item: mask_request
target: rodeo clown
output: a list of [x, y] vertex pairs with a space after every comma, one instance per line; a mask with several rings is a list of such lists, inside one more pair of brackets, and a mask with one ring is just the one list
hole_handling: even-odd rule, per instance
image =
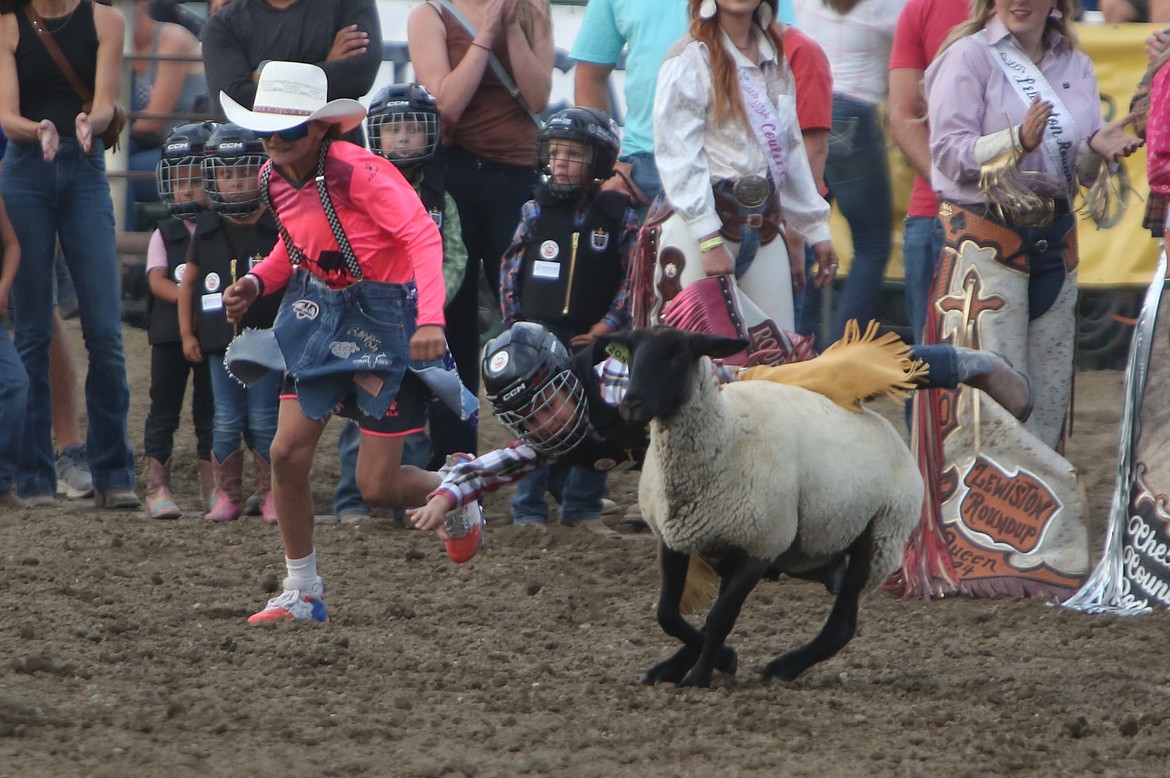
[[[447, 514], [547, 464], [560, 461], [604, 472], [640, 468], [650, 443], [647, 427], [626, 421], [619, 412], [629, 375], [622, 352], [600, 340], [571, 354], [554, 334], [538, 323], [520, 321], [485, 345], [482, 362], [484, 388], [497, 419], [518, 437], [507, 447], [463, 460], [447, 471], [424, 507], [406, 512], [419, 530], [440, 529]], [[1029, 379], [994, 353], [944, 346], [910, 348], [891, 333], [876, 338], [874, 325], [863, 336], [852, 322], [844, 338], [815, 359], [786, 365], [758, 367], [736, 374], [727, 362], [715, 365], [721, 380], [770, 380], [797, 385], [822, 393], [839, 402], [846, 393], [850, 400], [867, 392], [856, 387], [897, 385], [900, 389], [955, 386], [961, 382], [984, 391], [1018, 415], [1026, 415], [1031, 405]], [[685, 289], [671, 305], [707, 305], [706, 300]], [[736, 335], [735, 328], [714, 327], [718, 334]], [[719, 319], [722, 313], [713, 309], [710, 318]], [[822, 573], [836, 574], [836, 566]]]

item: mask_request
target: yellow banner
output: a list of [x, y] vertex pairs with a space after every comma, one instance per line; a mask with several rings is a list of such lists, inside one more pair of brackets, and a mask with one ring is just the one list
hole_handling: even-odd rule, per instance
[[[1159, 249], [1157, 241], [1141, 225], [1149, 189], [1146, 183], [1146, 156], [1144, 147], [1123, 162], [1121, 179], [1132, 187], [1124, 193], [1126, 212], [1115, 226], [1101, 231], [1083, 215], [1078, 225], [1080, 249], [1079, 285], [1083, 287], [1146, 286], [1154, 273]], [[1135, 88], [1148, 65], [1144, 50], [1144, 39], [1163, 25], [1133, 24], [1116, 25], [1077, 24], [1077, 32], [1081, 46], [1094, 61], [1105, 120], [1109, 121], [1125, 114]], [[902, 280], [902, 223], [913, 180], [913, 172], [893, 142], [888, 140], [889, 161], [894, 203], [893, 247], [886, 275], [888, 279]], [[847, 266], [852, 256], [849, 227], [835, 206], [830, 221], [835, 248]]]

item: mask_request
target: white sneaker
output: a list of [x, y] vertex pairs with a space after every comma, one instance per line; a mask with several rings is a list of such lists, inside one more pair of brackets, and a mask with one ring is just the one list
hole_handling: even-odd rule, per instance
[[319, 578], [309, 590], [286, 590], [276, 597], [269, 600], [265, 608], [248, 618], [249, 624], [298, 619], [311, 619], [321, 623], [328, 623], [328, 617], [324, 601], [325, 593], [323, 581]]

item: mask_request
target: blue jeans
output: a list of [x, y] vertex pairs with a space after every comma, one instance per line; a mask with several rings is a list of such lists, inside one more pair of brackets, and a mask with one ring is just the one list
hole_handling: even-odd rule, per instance
[[[335, 488], [332, 502], [335, 516], [352, 515], [370, 515], [370, 507], [364, 500], [357, 485], [356, 476], [357, 457], [360, 445], [360, 429], [356, 421], [347, 420], [339, 438], [338, 447], [340, 471], [338, 484]], [[405, 437], [402, 459], [402, 464], [426, 468], [431, 448], [429, 439], [425, 433], [419, 432]]]
[[928, 368], [927, 378], [919, 386], [920, 390], [933, 388], [948, 389], [958, 388], [959, 378], [954, 347], [947, 344], [937, 345], [916, 345], [912, 347], [912, 359], [921, 359]]
[[630, 155], [621, 159], [631, 164], [631, 177], [634, 183], [648, 199], [636, 208], [640, 220], [644, 221], [649, 207], [656, 197], [663, 193], [663, 188], [654, 155], [648, 152], [644, 152]]
[[834, 93], [832, 111], [832, 126], [824, 180], [849, 225], [854, 249], [854, 257], [833, 317], [830, 339], [819, 344], [824, 348], [842, 336], [847, 319], [857, 319], [863, 331], [868, 321], [879, 318], [882, 283], [891, 248], [892, 197], [887, 166], [885, 142], [876, 107]]
[[29, 381], [23, 364], [4, 324], [0, 321], [0, 493], [9, 491], [16, 482], [18, 462], [17, 458], [27, 405]]
[[207, 354], [214, 400], [213, 451], [216, 461], [223, 462], [241, 447], [241, 438], [248, 432], [247, 443], [266, 461], [270, 461], [270, 447], [276, 431], [283, 375], [274, 370], [248, 388], [242, 385], [224, 368], [223, 353]]
[[544, 497], [546, 492], [551, 493], [558, 502], [563, 523], [572, 524], [582, 520], [600, 518], [601, 500], [605, 496], [607, 473], [583, 466], [557, 462], [530, 473], [518, 482], [511, 503], [512, 521], [517, 524], [546, 523], [549, 509]]
[[904, 292], [907, 312], [913, 338], [915, 342], [921, 341], [930, 299], [930, 288], [936, 266], [944, 245], [944, 233], [941, 222], [937, 217], [906, 216], [904, 222], [903, 259], [905, 278]]
[[76, 141], [64, 138], [54, 162], [44, 162], [39, 144], [9, 141], [0, 173], [0, 191], [22, 247], [22, 262], [14, 284], [15, 341], [30, 382], [27, 415], [20, 446], [18, 477], [21, 496], [55, 494], [57, 480], [52, 432], [48, 369], [53, 307], [53, 269], [55, 242], [58, 238], [77, 291], [80, 319], [88, 354], [85, 393], [88, 419], [87, 450], [95, 489], [101, 493], [113, 488], [135, 488], [135, 466], [127, 432], [129, 396], [121, 328], [121, 300], [113, 210], [101, 141], [96, 139], [93, 155], [84, 155]]

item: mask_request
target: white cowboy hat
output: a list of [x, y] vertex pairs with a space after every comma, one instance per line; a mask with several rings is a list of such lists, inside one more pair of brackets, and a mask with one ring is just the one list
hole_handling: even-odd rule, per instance
[[253, 109], [249, 111], [221, 90], [220, 97], [222, 108], [228, 120], [250, 130], [262, 132], [276, 132], [294, 127], [309, 121], [323, 121], [339, 125], [342, 132], [346, 132], [360, 125], [367, 113], [366, 109], [359, 101], [347, 98], [328, 100], [328, 85], [326, 73], [318, 66], [306, 63], [279, 61], [269, 61], [262, 68], [257, 86]]

